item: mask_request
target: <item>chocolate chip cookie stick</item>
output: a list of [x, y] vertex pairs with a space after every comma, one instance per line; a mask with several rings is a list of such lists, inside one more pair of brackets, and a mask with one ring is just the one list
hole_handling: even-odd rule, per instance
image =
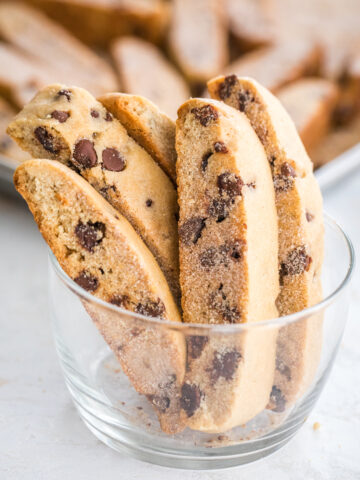
[[[300, 311], [312, 305], [321, 299], [321, 270], [323, 258], [323, 226], [322, 199], [319, 187], [313, 174], [313, 165], [302, 144], [295, 127], [289, 116], [278, 100], [267, 90], [255, 81], [248, 78], [232, 76], [215, 78], [208, 83], [208, 88], [212, 97], [223, 101], [246, 114], [265, 149], [272, 172], [275, 193], [279, 230], [279, 266], [281, 290], [276, 303], [281, 316]], [[295, 401], [311, 382], [317, 367], [321, 349], [321, 320], [313, 317], [283, 328], [279, 334], [276, 372], [272, 400], [275, 409], [281, 410], [288, 403]]]
[[[30, 160], [19, 166], [14, 175], [15, 186], [27, 202], [41, 232], [63, 269], [80, 287], [101, 299], [133, 312], [153, 317], [159, 317], [172, 321], [181, 321], [179, 313], [166, 281], [155, 259], [127, 220], [110, 206], [83, 178], [59, 162], [47, 160]], [[182, 334], [136, 320], [84, 300], [83, 303], [137, 391], [147, 396], [157, 411], [163, 430], [171, 434], [183, 428], [179, 418], [179, 389], [184, 375], [185, 363], [185, 348]]]
[[58, 160], [75, 168], [118, 210], [126, 217], [141, 236], [159, 263], [175, 296], [179, 297], [178, 272], [177, 207], [176, 191], [170, 180], [148, 153], [129, 137], [124, 127], [98, 102], [84, 89], [55, 84], [42, 89], [24, 109], [18, 114], [8, 128], [8, 133], [17, 141], [19, 145], [33, 156]]
[[175, 123], [153, 103], [146, 98], [139, 95], [134, 95], [119, 93], [109, 93], [98, 98], [108, 111], [124, 125], [129, 135], [135, 139], [152, 157], [172, 180], [175, 184], [176, 180], [176, 161], [175, 138]]
[[[182, 293], [183, 321], [192, 323], [228, 324], [254, 322], [277, 317], [275, 301], [279, 291], [278, 269], [277, 265], [278, 237], [274, 190], [270, 170], [264, 150], [245, 115], [219, 102], [206, 99], [191, 99], [181, 106], [176, 128], [177, 170], [178, 191], [180, 210], [179, 234], [180, 238], [180, 277]], [[189, 337], [187, 356], [188, 369], [182, 389], [181, 403], [184, 415], [192, 429], [220, 433], [253, 418], [266, 406], [273, 382], [277, 329], [259, 329], [226, 335], [214, 334], [209, 337]]]

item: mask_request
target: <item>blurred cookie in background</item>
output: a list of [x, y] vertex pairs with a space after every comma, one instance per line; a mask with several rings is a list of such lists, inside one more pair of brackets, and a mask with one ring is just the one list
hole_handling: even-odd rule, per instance
[[156, 104], [159, 108], [173, 119], [177, 117], [177, 110], [182, 103], [190, 97], [190, 91], [184, 79], [181, 75], [158, 48], [150, 43], [135, 37], [121, 37], [113, 43], [111, 50], [114, 62], [120, 78], [120, 88], [122, 92], [144, 96]]
[[41, 9], [48, 15], [62, 24], [81, 40], [87, 43], [104, 47], [108, 45], [110, 41], [119, 36], [135, 34], [156, 43], [160, 42], [163, 38], [168, 21], [168, 2], [161, 0], [27, 0]]
[[28, 57], [30, 61], [35, 61], [47, 68], [51, 72], [52, 80], [80, 86], [87, 89], [96, 95], [117, 89], [117, 78], [111, 67], [94, 52], [69, 33], [61, 26], [49, 19], [42, 13], [37, 10], [23, 4], [14, 2], [0, 3], [0, 38], [16, 48]]
[[229, 30], [235, 41], [243, 51], [266, 45], [273, 43], [276, 37], [275, 27], [271, 17], [272, 5], [272, 0], [226, 0], [225, 3], [228, 20]]
[[277, 96], [293, 120], [304, 145], [308, 151], [315, 147], [327, 133], [331, 125], [333, 113], [337, 104], [339, 90], [335, 83], [325, 79], [315, 78], [303, 78], [286, 86], [279, 90]]
[[205, 85], [210, 78], [223, 72], [224, 67], [228, 61], [228, 35], [224, 0], [173, 0], [168, 38], [169, 49], [172, 57], [189, 82], [195, 89], [195, 93]]
[[306, 75], [316, 75], [319, 71], [322, 58], [322, 51], [318, 44], [312, 41], [298, 40], [289, 41], [285, 43], [280, 43], [251, 52], [241, 56], [235, 61], [226, 67], [225, 74], [235, 74], [239, 76], [247, 76], [253, 78], [273, 92], [275, 92], [281, 87]]

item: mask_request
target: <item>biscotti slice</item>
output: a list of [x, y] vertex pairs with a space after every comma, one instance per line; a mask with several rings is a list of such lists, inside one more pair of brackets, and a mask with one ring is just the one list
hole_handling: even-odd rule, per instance
[[277, 92], [277, 96], [284, 107], [289, 114], [295, 125], [302, 141], [307, 151], [309, 151], [315, 147], [327, 133], [330, 127], [332, 121], [332, 117], [339, 97], [339, 90], [335, 83], [325, 79], [315, 78], [303, 78], [284, 87]]
[[98, 98], [108, 111], [124, 125], [129, 135], [146, 150], [172, 180], [175, 184], [176, 180], [176, 161], [175, 138], [175, 123], [152, 102], [144, 97], [138, 95], [134, 95], [119, 93], [109, 93]]
[[[155, 259], [127, 220], [115, 210], [79, 175], [61, 163], [48, 160], [29, 160], [20, 165], [14, 175], [15, 186], [27, 202], [41, 232], [63, 269], [80, 287], [101, 299], [136, 313], [173, 321], [181, 321], [180, 315], [165, 279]], [[147, 396], [156, 408], [164, 431], [172, 432], [181, 428], [177, 419], [179, 410], [179, 386], [184, 375], [185, 350], [183, 337], [179, 333], [164, 329], [157, 325], [146, 327], [143, 322], [136, 324], [134, 319], [123, 314], [109, 311], [84, 300], [84, 306], [91, 315], [137, 391]]]
[[52, 70], [54, 79], [86, 88], [96, 95], [117, 89], [117, 80], [115, 74], [109, 65], [91, 50], [80, 42], [61, 26], [51, 20], [38, 10], [16, 2], [5, 2], [0, 4], [0, 37], [30, 57], [38, 60]]
[[[279, 269], [281, 290], [276, 303], [281, 316], [300, 311], [318, 302], [321, 298], [321, 271], [323, 259], [323, 228], [322, 199], [319, 187], [313, 174], [313, 165], [302, 144], [295, 127], [289, 116], [278, 100], [267, 90], [255, 81], [248, 78], [239, 78], [234, 75], [226, 77], [220, 77], [209, 82], [207, 86], [212, 97], [223, 101], [246, 114], [265, 149], [272, 172], [275, 191], [279, 230]], [[277, 410], [296, 400], [310, 384], [316, 370], [320, 356], [322, 339], [321, 320], [313, 316], [304, 320], [282, 328], [279, 334], [276, 372], [272, 400], [278, 400]]]
[[167, 26], [169, 14], [167, 1], [162, 0], [27, 0], [43, 10], [51, 17], [62, 24], [81, 40], [92, 45], [107, 46], [113, 39], [125, 35], [135, 34], [140, 35], [152, 42], [159, 43], [163, 38]]
[[271, 46], [260, 49], [242, 56], [226, 67], [225, 73], [251, 77], [273, 92], [275, 92], [281, 87], [303, 76], [317, 73], [320, 65], [322, 51], [320, 47], [312, 41], [300, 40], [278, 43]]
[[27, 154], [21, 150], [13, 140], [6, 134], [6, 130], [7, 126], [12, 119], [15, 115], [15, 112], [7, 102], [0, 98], [0, 153], [4, 155], [17, 161], [23, 161], [27, 156]]
[[170, 180], [148, 153], [129, 136], [123, 126], [97, 101], [86, 91], [80, 88], [55, 84], [42, 89], [33, 99], [17, 116], [8, 128], [9, 135], [34, 157], [58, 160], [75, 168], [118, 210], [127, 218], [142, 238], [159, 263], [176, 297], [179, 295], [178, 276], [177, 201], [175, 188]]
[[207, 80], [222, 71], [228, 59], [227, 32], [224, 13], [223, 2], [216, 0], [174, 0], [172, 4], [172, 13], [168, 36], [169, 48], [174, 59], [188, 80], [195, 86], [204, 85]]
[[225, 3], [229, 26], [230, 31], [239, 44], [242, 49], [248, 49], [267, 45], [273, 42], [275, 38], [275, 29], [271, 18], [272, 0], [226, 0]]
[[150, 43], [135, 37], [122, 37], [114, 42], [111, 49], [113, 59], [119, 75], [121, 84], [121, 90], [126, 93], [144, 96], [153, 102], [163, 111], [173, 119], [176, 118], [177, 109], [190, 95], [189, 89], [184, 79], [158, 48]]
[[[274, 191], [270, 170], [264, 150], [245, 116], [221, 103], [206, 99], [191, 99], [181, 106], [176, 126], [177, 176], [180, 211], [180, 277], [182, 293], [183, 321], [191, 323], [226, 324], [255, 322], [278, 317], [275, 303], [279, 290], [277, 259], [278, 238]], [[226, 335], [214, 334], [200, 341], [203, 350], [194, 355], [193, 338], [188, 339], [188, 367], [182, 392], [183, 413], [191, 428], [212, 432], [221, 432], [248, 421], [265, 408], [272, 386], [274, 373], [277, 329], [259, 329]]]

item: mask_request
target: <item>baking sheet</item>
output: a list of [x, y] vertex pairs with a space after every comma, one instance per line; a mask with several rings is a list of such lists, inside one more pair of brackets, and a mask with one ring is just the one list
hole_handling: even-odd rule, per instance
[[[356, 170], [360, 168], [360, 143], [343, 153], [331, 161], [316, 170], [315, 174], [323, 192], [330, 187]], [[19, 162], [6, 157], [0, 154], [0, 190], [15, 195], [16, 193], [12, 180], [14, 171]]]

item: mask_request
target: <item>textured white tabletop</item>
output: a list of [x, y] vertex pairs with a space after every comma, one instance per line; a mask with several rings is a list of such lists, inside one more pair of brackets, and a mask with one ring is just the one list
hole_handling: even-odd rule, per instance
[[[65, 480], [155, 479], [160, 480], [224, 480], [235, 479], [268, 480], [360, 480], [360, 276], [358, 268], [352, 285], [352, 302], [348, 324], [338, 357], [329, 381], [314, 411], [297, 436], [281, 450], [269, 457], [251, 465], [227, 470], [208, 472], [182, 471], [148, 465], [113, 451], [99, 442], [87, 429], [77, 415], [64, 384], [56, 356], [47, 315], [47, 255], [45, 246], [25, 205], [0, 193], [0, 480]], [[360, 173], [338, 185], [325, 195], [325, 209], [337, 219], [351, 236], [360, 260]], [[313, 423], [320, 422], [320, 428], [314, 432]]]

